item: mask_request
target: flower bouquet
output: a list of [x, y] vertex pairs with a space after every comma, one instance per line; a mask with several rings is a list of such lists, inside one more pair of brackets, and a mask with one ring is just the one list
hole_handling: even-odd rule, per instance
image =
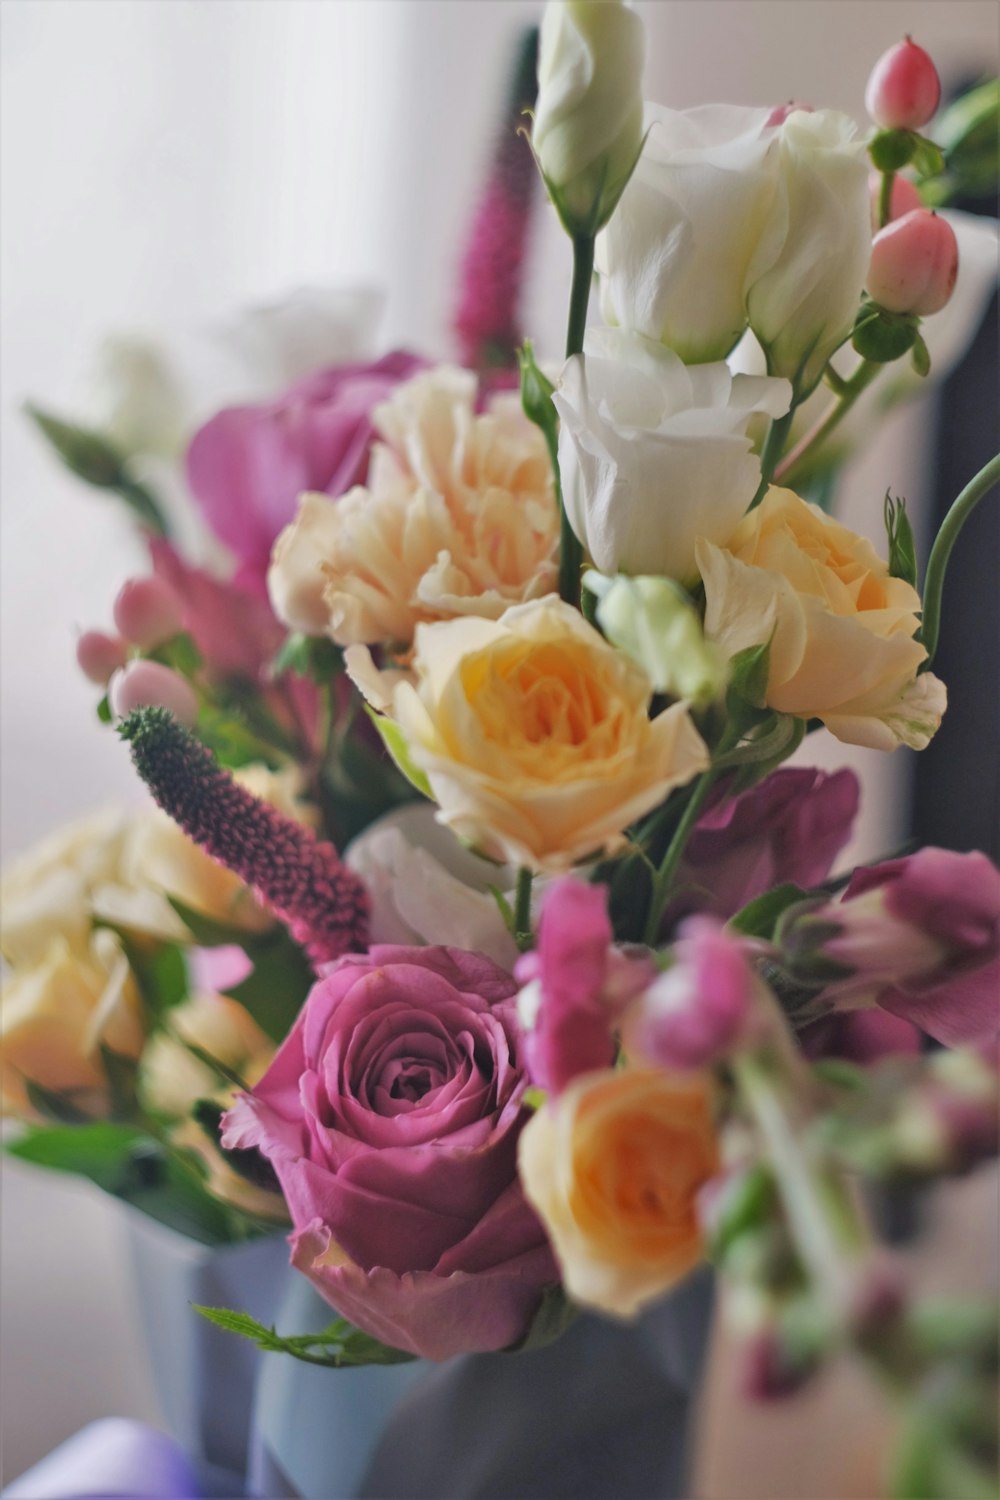
[[[966, 519], [1000, 477], [1000, 458], [969, 479], [920, 566], [905, 502], [885, 494], [883, 549], [842, 525], [828, 508], [843, 435], [872, 394], [925, 379], [961, 268], [955, 228], [929, 205], [988, 177], [996, 90], [967, 94], [926, 137], [940, 94], [932, 60], [909, 39], [875, 65], [867, 97], [871, 137], [831, 110], [644, 107], [642, 22], [617, 1], [549, 4], [541, 31], [530, 152], [574, 250], [565, 363], [551, 368], [518, 335], [515, 295], [535, 169], [523, 138], [508, 131], [473, 230], [458, 321], [466, 363], [439, 367], [406, 352], [300, 370], [287, 394], [215, 414], [186, 445], [186, 479], [205, 519], [236, 560], [227, 573], [201, 566], [176, 545], [141, 442], [34, 411], [41, 429], [74, 473], [126, 501], [149, 541], [150, 574], [126, 583], [114, 604], [114, 633], [87, 631], [77, 650], [158, 809], [78, 824], [9, 871], [5, 887], [3, 1109], [26, 1123], [7, 1148], [22, 1159], [83, 1175], [200, 1242], [228, 1246], [290, 1225], [291, 1262], [333, 1311], [327, 1326], [290, 1334], [238, 1307], [198, 1311], [265, 1350], [334, 1369], [481, 1354], [508, 1361], [562, 1337], [582, 1310], [633, 1321], [707, 1262], [720, 1272], [749, 1393], [764, 1400], [797, 1390], [834, 1355], [849, 1350], [879, 1376], [902, 1412], [891, 1482], [897, 1496], [984, 1496], [995, 1446], [996, 1347], [986, 1308], [971, 1299], [921, 1301], [871, 1225], [880, 1187], [915, 1189], [996, 1153], [1000, 875], [985, 855], [924, 848], [831, 878], [858, 805], [855, 777], [802, 764], [813, 733], [884, 751], [925, 748], [945, 711], [945, 686], [933, 673], [948, 561]], [[587, 326], [595, 274], [605, 327]]]

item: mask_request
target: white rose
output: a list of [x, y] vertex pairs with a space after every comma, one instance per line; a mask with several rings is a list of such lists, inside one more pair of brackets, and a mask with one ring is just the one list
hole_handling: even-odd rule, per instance
[[747, 308], [749, 323], [767, 353], [769, 372], [793, 380], [802, 394], [815, 386], [831, 353], [850, 334], [869, 266], [872, 241], [867, 157], [853, 121], [838, 112], [793, 110], [777, 133], [778, 191], [747, 276]]
[[768, 111], [713, 105], [682, 112], [647, 103], [645, 120], [650, 129], [643, 152], [614, 216], [597, 242], [596, 263], [601, 275], [602, 307], [606, 320], [667, 344], [689, 363], [724, 359], [746, 326], [745, 292], [747, 273], [777, 193], [776, 131], [767, 127]]
[[641, 82], [645, 48], [644, 30], [639, 17], [617, 0], [550, 0], [542, 22], [538, 70], [538, 94], [532, 133], [533, 148], [559, 214], [569, 232], [593, 233], [612, 213], [641, 149], [643, 120]]
[[745, 430], [753, 412], [781, 416], [788, 408], [792, 389], [786, 380], [732, 375], [724, 362], [686, 367], [671, 350], [623, 330], [589, 330], [584, 354], [568, 361], [554, 400], [560, 417], [559, 460], [564, 502], [571, 525], [601, 573], [661, 574], [684, 582], [696, 575], [695, 544], [699, 536], [724, 544], [751, 502], [760, 481], [760, 464]]
[[391, 812], [363, 832], [347, 849], [344, 861], [364, 879], [371, 901], [371, 943], [441, 944], [483, 953], [505, 969], [512, 969], [518, 951], [488, 887], [512, 891], [516, 872], [483, 859], [464, 847], [449, 830], [436, 821], [434, 805], [422, 801]]

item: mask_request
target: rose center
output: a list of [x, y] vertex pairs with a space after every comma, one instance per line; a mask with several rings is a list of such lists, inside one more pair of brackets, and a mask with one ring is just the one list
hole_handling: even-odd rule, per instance
[[431, 1069], [425, 1064], [412, 1062], [405, 1065], [393, 1080], [389, 1092], [391, 1098], [415, 1103], [424, 1097], [432, 1086]]

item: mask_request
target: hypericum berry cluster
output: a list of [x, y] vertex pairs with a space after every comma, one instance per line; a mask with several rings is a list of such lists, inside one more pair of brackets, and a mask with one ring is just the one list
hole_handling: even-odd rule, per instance
[[208, 751], [162, 707], [141, 707], [130, 713], [118, 730], [130, 744], [134, 765], [157, 802], [200, 847], [250, 885], [279, 916], [316, 965], [328, 962], [366, 945], [369, 905], [363, 882], [341, 862], [334, 847], [237, 784]]

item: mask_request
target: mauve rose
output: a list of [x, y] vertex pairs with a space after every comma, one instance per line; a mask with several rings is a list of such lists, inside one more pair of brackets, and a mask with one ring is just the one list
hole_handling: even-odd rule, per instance
[[240, 560], [245, 575], [263, 583], [273, 542], [281, 530], [293, 520], [299, 495], [310, 490], [337, 497], [365, 479], [373, 433], [371, 413], [398, 385], [425, 364], [416, 356], [397, 350], [372, 363], [347, 364], [319, 371], [298, 382], [277, 399], [268, 403], [233, 407], [219, 412], [195, 434], [186, 456], [189, 485], [209, 526]]
[[776, 885], [788, 882], [808, 889], [825, 880], [836, 857], [848, 841], [859, 800], [858, 780], [849, 769], [830, 774], [809, 768], [785, 768], [776, 771], [752, 789], [731, 800], [720, 800], [700, 818], [689, 840], [677, 880], [679, 895], [667, 914], [671, 925], [690, 911], [707, 911], [727, 920], [749, 902]]
[[517, 1140], [527, 1116], [521, 1101], [526, 1082], [517, 1054], [517, 1028], [512, 977], [481, 955], [451, 948], [379, 945], [338, 962], [312, 992], [266, 1075], [226, 1116], [223, 1140], [227, 1147], [256, 1147], [270, 1160], [280, 1181], [294, 1225], [291, 1260], [343, 1316], [391, 1345], [437, 1361], [465, 1351], [487, 1351], [507, 1347], [526, 1334], [545, 1288], [560, 1278], [542, 1226], [522, 1195], [516, 1165]]

